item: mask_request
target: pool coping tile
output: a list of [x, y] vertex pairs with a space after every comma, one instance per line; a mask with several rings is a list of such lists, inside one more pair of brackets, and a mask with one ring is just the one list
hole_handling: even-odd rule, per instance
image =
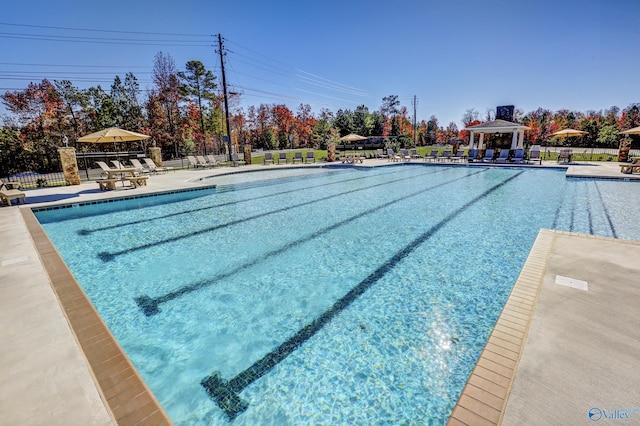
[[31, 209], [26, 208], [20, 210], [41, 259], [42, 263], [72, 331], [85, 356], [92, 376], [105, 406], [117, 424], [136, 425], [173, 425], [171, 420], [128, 358], [95, 309], [44, 232]]
[[500, 425], [503, 417], [521, 356], [523, 352], [529, 327], [535, 310], [538, 295], [541, 288], [556, 231], [541, 228], [535, 241], [490, 336], [449, 418], [448, 425]]

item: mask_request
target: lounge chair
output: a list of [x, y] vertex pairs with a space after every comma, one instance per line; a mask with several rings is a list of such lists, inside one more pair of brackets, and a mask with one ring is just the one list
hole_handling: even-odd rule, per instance
[[449, 160], [451, 155], [451, 150], [445, 150], [438, 156], [437, 160], [440, 161]]
[[436, 149], [432, 149], [429, 154], [425, 155], [424, 160], [425, 161], [435, 161], [437, 160], [438, 150]]
[[381, 159], [384, 158], [388, 158], [388, 155], [384, 153], [384, 150], [382, 149], [377, 149], [377, 153], [376, 157]]
[[494, 149], [487, 149], [484, 156], [481, 160], [481, 162], [491, 162], [493, 161], [494, 153], [495, 152]]
[[387, 151], [388, 161], [392, 161], [397, 162], [395, 161], [400, 161], [401, 157], [395, 153], [393, 149], [389, 148]]
[[138, 159], [131, 159], [130, 161], [132, 165], [136, 170], [136, 173], [141, 174], [147, 173], [151, 173], [152, 172], [149, 168], [142, 165]]
[[4, 182], [0, 179], [0, 205], [4, 206], [5, 205], [12, 206], [12, 200], [15, 200], [18, 205], [21, 199], [24, 205], [27, 203], [26, 196], [23, 192], [18, 190], [20, 184], [17, 182]]
[[105, 172], [108, 174], [111, 172], [116, 171], [117, 171], [118, 168], [112, 168], [108, 166], [105, 162], [99, 161], [94, 162]]
[[407, 149], [401, 149], [401, 159], [405, 161], [410, 161], [412, 157], [410, 155]]
[[528, 162], [534, 162], [538, 161], [541, 166], [541, 164], [542, 159], [539, 150], [531, 150], [529, 154], [529, 158]]
[[455, 155], [450, 157], [450, 161], [454, 161], [461, 162], [464, 158], [464, 150], [457, 150]]
[[124, 169], [128, 167], [124, 165], [118, 160], [111, 160], [111, 162], [117, 170], [118, 169]]
[[524, 149], [516, 149], [513, 157], [511, 160], [513, 163], [520, 164], [524, 162]]
[[420, 158], [422, 158], [420, 154], [418, 154], [416, 149], [411, 149], [410, 154], [411, 158], [415, 159]]
[[288, 160], [285, 152], [280, 152], [279, 155], [278, 160], [278, 164], [280, 164], [283, 160], [286, 165], [288, 161]]
[[476, 149], [472, 149], [469, 151], [469, 155], [467, 157], [467, 161], [469, 162], [473, 162], [477, 160], [478, 152], [478, 150]]
[[243, 165], [245, 164], [245, 161], [240, 159], [237, 153], [233, 153], [232, 156], [231, 161], [234, 166]]
[[166, 172], [170, 170], [170, 168], [166, 167], [159, 167], [154, 163], [152, 159], [145, 157], [143, 160], [149, 169], [152, 173]]
[[196, 168], [201, 167], [197, 160], [194, 156], [190, 156], [190, 154], [187, 158], [191, 167]]
[[501, 149], [499, 155], [495, 160], [496, 163], [507, 163], [509, 155], [509, 149]]
[[201, 167], [209, 167], [213, 166], [201, 155], [199, 155], [195, 157]]
[[216, 159], [214, 155], [209, 154], [205, 156], [206, 159], [208, 164], [212, 167], [215, 167], [221, 165], [221, 162]]
[[266, 152], [264, 155], [264, 160], [263, 164], [265, 165], [270, 164], [274, 164], [274, 161], [273, 156], [271, 152]]
[[303, 159], [302, 157], [302, 153], [298, 151], [297, 150], [294, 154], [293, 161], [294, 165], [297, 161], [298, 162], [302, 163]]
[[313, 151], [308, 151], [306, 154], [304, 162], [306, 163], [309, 162], [314, 162], [315, 164], [315, 156]]

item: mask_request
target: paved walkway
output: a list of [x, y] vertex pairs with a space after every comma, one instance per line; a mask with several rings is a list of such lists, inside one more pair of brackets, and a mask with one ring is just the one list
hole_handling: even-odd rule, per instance
[[[592, 415], [622, 415], [621, 408], [640, 409], [638, 390], [639, 376], [636, 359], [640, 349], [640, 312], [636, 309], [640, 304], [640, 245], [623, 241], [550, 232], [554, 236], [540, 267], [539, 289], [531, 297], [531, 312], [520, 340], [522, 349], [514, 360], [505, 360], [514, 373], [512, 378], [490, 376], [507, 387], [501, 402], [489, 393], [490, 403], [501, 407], [497, 415], [472, 394], [454, 413], [451, 424], [586, 424], [592, 407]], [[0, 326], [0, 374], [4, 379], [0, 387], [0, 424], [63, 424], [67, 425], [156, 424], [163, 413], [146, 408], [151, 413], [134, 421], [129, 417], [121, 417], [110, 402], [115, 387], [105, 390], [101, 376], [74, 327], [72, 316], [52, 278], [51, 263], [46, 260], [51, 253], [37, 252], [36, 245], [43, 235], [34, 235], [21, 209], [37, 206], [84, 201], [208, 185], [198, 179], [215, 174], [286, 167], [253, 165], [235, 169], [183, 170], [150, 177], [148, 186], [133, 190], [99, 191], [95, 181], [76, 186], [27, 190], [28, 206], [0, 208]], [[581, 177], [624, 178], [636, 179], [640, 176], [622, 176], [616, 163], [600, 164], [590, 166], [569, 166], [568, 175]], [[588, 291], [554, 284], [556, 274], [588, 282]], [[364, 166], [387, 165], [387, 160], [367, 160]], [[631, 414], [632, 424], [640, 422], [639, 412]], [[122, 396], [134, 399], [139, 395], [122, 392]], [[102, 360], [100, 365], [108, 367], [109, 360]], [[479, 407], [475, 412], [467, 406]]]

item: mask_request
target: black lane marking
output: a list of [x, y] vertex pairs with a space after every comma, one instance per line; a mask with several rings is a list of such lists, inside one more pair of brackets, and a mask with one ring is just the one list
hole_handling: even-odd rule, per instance
[[142, 311], [147, 316], [151, 316], [160, 312], [159, 305], [187, 294], [212, 285], [219, 281], [231, 276], [249, 267], [265, 261], [288, 250], [326, 234], [327, 232], [346, 225], [364, 216], [372, 214], [382, 209], [398, 202], [447, 185], [485, 171], [484, 169], [460, 177], [443, 183], [431, 186], [395, 199], [338, 222], [316, 231], [303, 238], [291, 242], [279, 248], [263, 254], [257, 259], [251, 259], [229, 271], [225, 273], [216, 275], [209, 279], [200, 281], [183, 287], [158, 297], [153, 298], [146, 295], [139, 296], [134, 299]]
[[419, 236], [383, 264], [340, 299], [330, 308], [301, 329], [293, 336], [262, 358], [230, 380], [226, 381], [216, 372], [202, 380], [201, 384], [209, 395], [225, 413], [230, 421], [247, 409], [248, 403], [242, 400], [238, 394], [243, 391], [246, 387], [264, 375], [293, 352], [315, 334], [392, 269], [396, 265], [432, 236], [449, 222], [477, 202], [525, 172], [521, 171], [489, 189], [454, 211], [427, 231]]
[[[365, 176], [324, 184], [313, 185], [291, 191], [281, 192], [254, 197], [246, 199], [233, 201], [214, 205], [177, 212], [145, 219], [141, 219], [124, 223], [107, 226], [99, 228], [78, 230], [77, 233], [82, 236], [97, 232], [120, 228], [127, 226], [178, 216], [211, 209], [248, 202], [294, 192], [307, 190], [322, 186], [327, 186], [339, 184], [352, 181], [366, 179], [366, 175]], [[272, 186], [289, 183], [289, 179], [285, 182], [273, 182], [266, 186]], [[328, 175], [314, 175], [313, 178], [325, 177]], [[398, 173], [398, 171], [387, 173], [376, 175], [381, 176], [393, 173]], [[253, 189], [251, 188], [240, 188], [243, 189]], [[306, 178], [311, 180], [311, 177]]]
[[116, 252], [100, 252], [96, 256], [105, 262], [112, 261], [118, 256], [153, 247], [204, 234], [238, 224], [290, 210], [319, 202], [370, 189], [406, 180], [412, 179], [416, 177], [442, 172], [443, 170], [432, 171], [418, 175], [400, 178], [373, 185], [326, 196], [316, 199], [258, 214], [244, 218], [235, 220], [179, 236], [168, 238], [160, 241], [149, 243], [139, 246]]
[[574, 188], [573, 195], [573, 201], [571, 204], [570, 224], [569, 229], [570, 232], [573, 232], [574, 228], [575, 212], [577, 201], [577, 184]]
[[602, 196], [602, 194], [596, 181], [594, 179], [594, 185], [596, 189], [602, 206], [607, 220], [611, 229], [613, 237], [618, 239], [616, 230], [608, 211], [608, 210]]
[[591, 198], [588, 193], [589, 191], [589, 187], [586, 181], [585, 183], [584, 181], [585, 191], [587, 194], [586, 200], [585, 200], [587, 212], [589, 229], [589, 234], [593, 235], [594, 231], [593, 230], [593, 223], [592, 212], [591, 201], [590, 203]]

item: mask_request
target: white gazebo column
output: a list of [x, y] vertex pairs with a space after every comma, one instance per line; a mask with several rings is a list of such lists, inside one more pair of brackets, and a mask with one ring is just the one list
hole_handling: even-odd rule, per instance
[[474, 143], [474, 132], [472, 131], [470, 131], [470, 136], [468, 149], [473, 149]]
[[516, 149], [518, 141], [518, 131], [514, 129], [512, 137], [511, 150], [512, 150]]
[[518, 133], [519, 135], [517, 148], [519, 149], [523, 149], [524, 147], [524, 130], [519, 130]]
[[484, 143], [483, 141], [484, 137], [484, 133], [480, 133], [479, 141], [478, 146], [478, 148], [479, 150], [484, 149]]

